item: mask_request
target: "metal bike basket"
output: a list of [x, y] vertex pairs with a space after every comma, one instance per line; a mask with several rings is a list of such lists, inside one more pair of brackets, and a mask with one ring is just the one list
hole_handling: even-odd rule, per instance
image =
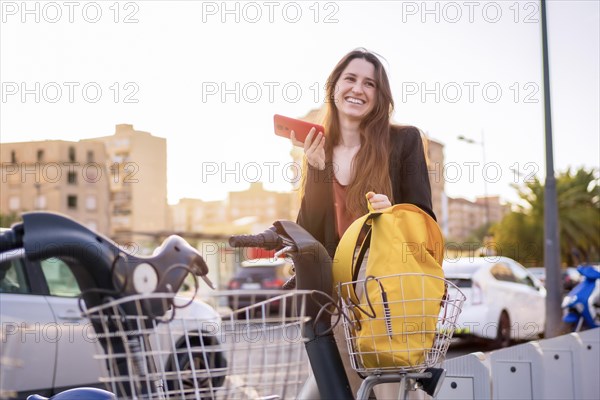
[[[168, 303], [174, 296], [165, 294], [138, 295], [114, 300], [84, 312], [94, 326], [99, 346], [97, 358], [107, 367], [108, 375], [99, 379], [121, 399], [254, 399], [263, 398], [276, 399], [295, 398], [308, 374], [308, 364], [301, 330], [306, 321], [305, 306], [311, 291], [228, 291], [213, 293], [205, 300], [219, 310], [220, 317], [212, 319], [199, 318], [186, 311], [186, 307], [177, 307], [189, 299], [177, 301], [174, 308]], [[167, 314], [159, 316], [147, 315], [147, 302], [166, 302]]]
[[[343, 283], [338, 286], [338, 296], [344, 316], [343, 325], [346, 342], [353, 369], [365, 375], [393, 372], [421, 371], [442, 362], [450, 344], [465, 297], [463, 293], [452, 283], [436, 276], [419, 273], [403, 273], [381, 277], [368, 277], [363, 280]], [[440, 296], [432, 295], [432, 286]]]

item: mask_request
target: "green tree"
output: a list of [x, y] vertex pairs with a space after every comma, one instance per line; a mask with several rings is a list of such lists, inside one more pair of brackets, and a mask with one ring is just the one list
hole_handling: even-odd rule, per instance
[[12, 224], [21, 220], [20, 216], [13, 212], [12, 212], [8, 214], [1, 214], [0, 212], [0, 227], [5, 228], [9, 228]]
[[485, 237], [492, 231], [492, 227], [494, 224], [488, 222], [475, 229], [471, 234], [467, 237], [466, 242], [470, 242], [483, 243]]
[[[569, 169], [557, 177], [557, 197], [559, 218], [561, 260], [569, 265], [573, 265], [580, 261], [574, 259], [573, 254], [577, 253], [581, 256], [581, 260], [597, 260], [599, 256], [600, 242], [600, 197], [598, 171], [594, 169], [588, 170], [581, 168], [574, 173]], [[505, 217], [500, 223], [493, 227], [493, 232], [500, 251], [504, 255], [518, 260], [526, 265], [543, 265], [544, 187], [543, 183], [536, 177], [533, 181], [527, 183], [521, 187], [515, 186], [520, 197], [526, 205], [520, 207]]]

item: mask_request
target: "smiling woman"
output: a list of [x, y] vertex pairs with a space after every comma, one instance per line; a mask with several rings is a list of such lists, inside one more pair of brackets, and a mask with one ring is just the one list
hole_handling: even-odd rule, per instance
[[[345, 230], [359, 217], [367, 213], [369, 209], [382, 210], [394, 204], [409, 203], [416, 205], [435, 218], [432, 208], [431, 191], [423, 143], [419, 129], [414, 127], [392, 125], [390, 121], [394, 108], [394, 104], [387, 74], [378, 56], [364, 49], [358, 49], [349, 53], [340, 60], [327, 79], [326, 88], [326, 113], [323, 123], [326, 135], [311, 130], [303, 145], [292, 138], [293, 143], [304, 147], [306, 163], [303, 173], [303, 195], [297, 222], [325, 247], [332, 257]], [[348, 355], [341, 332], [336, 332], [338, 346], [352, 390], [356, 392], [361, 383], [361, 378], [350, 368]], [[388, 387], [389, 393], [380, 392], [382, 396], [398, 392], [392, 387]]]
[[327, 135], [311, 133], [303, 144], [307, 163], [304, 169], [303, 197], [297, 222], [302, 226], [326, 247], [332, 256], [340, 239], [348, 226], [357, 218], [367, 212], [367, 200], [376, 211], [400, 203], [411, 203], [421, 208], [432, 216], [431, 193], [423, 143], [419, 130], [415, 127], [392, 125], [390, 120], [394, 105], [387, 73], [377, 55], [363, 49], [358, 49], [349, 53], [339, 61], [326, 82], [326, 114], [323, 123]]

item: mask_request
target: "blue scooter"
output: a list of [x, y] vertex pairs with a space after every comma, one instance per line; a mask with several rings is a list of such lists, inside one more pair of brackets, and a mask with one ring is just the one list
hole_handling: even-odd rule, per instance
[[563, 321], [571, 326], [573, 332], [580, 331], [582, 328], [589, 329], [600, 327], [600, 269], [591, 265], [581, 265], [576, 269], [584, 278], [581, 282], [570, 291], [564, 298], [562, 303], [562, 307], [564, 311]]

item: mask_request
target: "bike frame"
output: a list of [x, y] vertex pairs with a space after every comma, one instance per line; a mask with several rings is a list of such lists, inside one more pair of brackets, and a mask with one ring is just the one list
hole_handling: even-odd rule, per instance
[[[304, 335], [308, 340], [305, 346], [321, 397], [325, 399], [354, 399], [335, 340], [331, 327], [331, 316], [328, 312], [321, 313], [322, 305], [317, 302], [312, 302], [306, 314], [314, 321], [305, 325]], [[296, 250], [291, 254], [296, 271], [296, 289], [301, 290], [316, 290], [331, 295], [333, 285], [332, 274], [332, 260], [325, 248], [306, 231], [298, 225], [289, 221], [277, 221], [274, 225], [277, 232], [289, 238]]]

